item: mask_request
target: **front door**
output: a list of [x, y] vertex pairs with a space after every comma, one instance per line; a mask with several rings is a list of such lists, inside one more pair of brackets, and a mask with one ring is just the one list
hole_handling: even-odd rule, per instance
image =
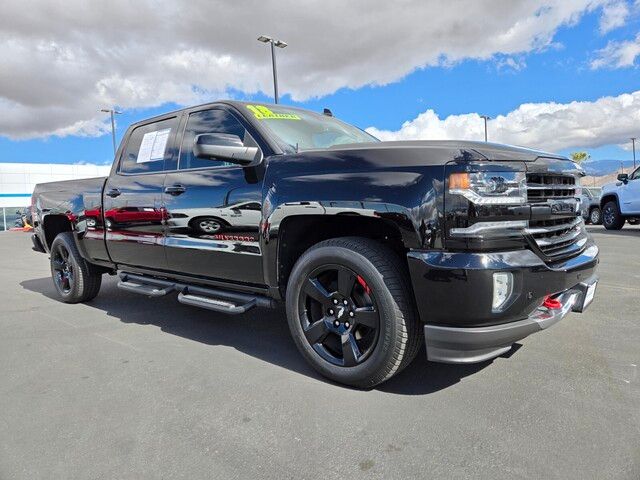
[[109, 256], [120, 266], [132, 266], [156, 269], [166, 269], [167, 265], [164, 249], [164, 222], [167, 214], [162, 203], [162, 195], [166, 170], [175, 167], [176, 158], [174, 144], [179, 120], [176, 116], [158, 121], [138, 126], [133, 129], [122, 152], [117, 169], [109, 178], [106, 184], [103, 196], [105, 235]]
[[622, 186], [620, 190], [621, 209], [622, 213], [626, 213], [635, 214], [640, 213], [640, 166], [630, 175], [627, 184]]
[[219, 160], [203, 159], [194, 156], [192, 147], [196, 135], [207, 133], [223, 133], [237, 135], [247, 143], [254, 141], [240, 120], [227, 110], [219, 107], [193, 112], [189, 114], [180, 148], [178, 170], [167, 174], [165, 179], [163, 201], [167, 212], [166, 227], [166, 251], [168, 267], [173, 270], [192, 275], [228, 281], [258, 284], [264, 284], [259, 236], [259, 229], [261, 218], [261, 195], [262, 183], [261, 166], [246, 168]]

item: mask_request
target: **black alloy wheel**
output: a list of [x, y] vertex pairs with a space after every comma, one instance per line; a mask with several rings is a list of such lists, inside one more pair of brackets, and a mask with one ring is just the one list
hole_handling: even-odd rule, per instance
[[50, 262], [52, 278], [57, 292], [63, 302], [70, 303], [75, 303], [88, 301], [94, 298], [98, 293], [101, 285], [102, 273], [97, 267], [88, 263], [80, 254], [72, 232], [67, 231], [57, 235], [50, 246]]
[[605, 204], [602, 215], [603, 224], [607, 230], [620, 230], [624, 226], [625, 220], [620, 214], [617, 202], [613, 201], [610, 201]]
[[69, 251], [63, 243], [57, 243], [51, 253], [51, 260], [54, 273], [54, 281], [60, 291], [64, 294], [69, 294], [72, 290], [74, 286], [74, 267], [69, 257], [70, 257]]
[[287, 317], [293, 340], [303, 356], [315, 370], [331, 380], [360, 388], [370, 388], [387, 380], [402, 370], [412, 361], [423, 342], [422, 329], [416, 314], [408, 271], [397, 252], [380, 242], [363, 237], [341, 237], [325, 240], [311, 247], [298, 258], [288, 278], [286, 292]]
[[380, 315], [374, 296], [363, 278], [343, 265], [326, 265], [313, 270], [300, 293], [299, 317], [306, 340], [321, 357], [332, 364], [345, 367], [352, 367], [365, 361], [374, 349], [379, 337]]

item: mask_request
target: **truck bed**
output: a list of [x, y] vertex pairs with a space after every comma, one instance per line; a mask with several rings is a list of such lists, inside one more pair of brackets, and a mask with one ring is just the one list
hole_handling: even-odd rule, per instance
[[[59, 219], [63, 216], [73, 223], [79, 222], [75, 228], [86, 229], [86, 222], [82, 222], [88, 211], [98, 212], [99, 216], [102, 209], [102, 193], [107, 177], [95, 177], [95, 178], [61, 181], [37, 184], [34, 190], [32, 199], [35, 233], [41, 244], [47, 251], [53, 239], [51, 235], [46, 234], [47, 217], [54, 219]], [[102, 234], [94, 242], [90, 242], [95, 252], [96, 258], [108, 259]]]
[[44, 210], [50, 213], [65, 213], [69, 212], [77, 214], [90, 206], [93, 208], [99, 207], [100, 203], [102, 190], [106, 181], [107, 177], [94, 177], [94, 178], [71, 180], [43, 183], [37, 184], [34, 189], [32, 203], [38, 205], [38, 210]]

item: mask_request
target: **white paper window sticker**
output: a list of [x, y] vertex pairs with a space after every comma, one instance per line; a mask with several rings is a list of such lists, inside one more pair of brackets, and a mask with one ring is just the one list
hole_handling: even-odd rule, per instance
[[164, 159], [166, 147], [171, 129], [165, 129], [147, 133], [144, 135], [137, 156], [136, 163], [142, 163], [160, 160]]

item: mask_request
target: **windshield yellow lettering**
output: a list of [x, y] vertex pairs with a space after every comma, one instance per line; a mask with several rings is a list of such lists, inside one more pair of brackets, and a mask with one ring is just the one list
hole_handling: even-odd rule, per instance
[[262, 105], [247, 105], [247, 108], [254, 114], [255, 118], [260, 119], [272, 119], [295, 120], [300, 120], [300, 118], [297, 114], [291, 113], [276, 113], [271, 110], [267, 107]]

